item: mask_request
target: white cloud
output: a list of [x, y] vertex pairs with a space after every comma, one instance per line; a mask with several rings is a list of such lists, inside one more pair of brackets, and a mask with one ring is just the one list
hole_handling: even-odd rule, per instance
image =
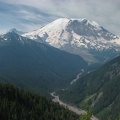
[[[20, 8], [16, 11], [16, 15], [18, 12], [17, 18], [19, 22], [21, 19], [22, 24], [26, 25], [27, 26], [32, 25], [36, 26], [44, 24], [60, 17], [67, 17], [72, 18], [70, 17], [77, 18], [83, 18], [83, 17], [88, 19], [93, 20], [97, 22], [112, 32], [120, 35], [120, 30], [119, 32], [120, 24], [119, 20], [120, 18], [120, 1], [118, 0], [8, 0], [5, 2], [15, 6], [17, 6]], [[24, 7], [28, 7], [27, 9]], [[33, 30], [31, 28], [31, 27], [29, 29]], [[5, 1], [1, 0], [0, 1], [4, 1], [3, 2]], [[11, 17], [12, 19], [12, 16]]]

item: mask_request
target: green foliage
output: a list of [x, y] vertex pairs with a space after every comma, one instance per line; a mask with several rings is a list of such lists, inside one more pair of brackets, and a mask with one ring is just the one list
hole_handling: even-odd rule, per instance
[[108, 118], [114, 120], [119, 116], [120, 112], [120, 56], [107, 63], [97, 70], [92, 72], [81, 78], [74, 84], [72, 85], [67, 89], [63, 91], [59, 91], [60, 99], [61, 99], [69, 103], [75, 104], [83, 108], [84, 110], [87, 105], [91, 106], [92, 113], [98, 115], [101, 120], [107, 120]]
[[[68, 53], [49, 46], [39, 43], [29, 39], [25, 38], [14, 33], [8, 33], [1, 37], [0, 38], [0, 44], [2, 44], [0, 47], [0, 74], [1, 76], [6, 78], [6, 82], [14, 84], [22, 88], [25, 88], [31, 90], [31, 89], [44, 94], [45, 92], [49, 92], [65, 86], [80, 72], [80, 69], [84, 69], [87, 65], [87, 64], [80, 56], [74, 55]], [[6, 39], [7, 37], [7, 40], [3, 40]]]
[[34, 94], [29, 92], [23, 91], [25, 90], [20, 90], [12, 85], [0, 84], [0, 119], [3, 120], [77, 120], [78, 118], [78, 116], [74, 113], [73, 113], [67, 109], [66, 109], [58, 104], [59, 103], [55, 103], [50, 100], [48, 100], [44, 97], [37, 95], [39, 94]]
[[87, 107], [85, 112], [87, 113], [80, 115], [79, 120], [91, 120], [92, 114], [89, 108], [90, 107]]

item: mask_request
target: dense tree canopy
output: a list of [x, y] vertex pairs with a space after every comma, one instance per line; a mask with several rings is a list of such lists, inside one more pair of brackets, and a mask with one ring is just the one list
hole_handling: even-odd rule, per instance
[[41, 96], [37, 94], [32, 93], [24, 91], [25, 90], [20, 90], [12, 85], [6, 85], [0, 84], [0, 119], [3, 120], [76, 120], [78, 119], [78, 115], [61, 106], [57, 103], [52, 102], [51, 100], [47, 100], [46, 98]]

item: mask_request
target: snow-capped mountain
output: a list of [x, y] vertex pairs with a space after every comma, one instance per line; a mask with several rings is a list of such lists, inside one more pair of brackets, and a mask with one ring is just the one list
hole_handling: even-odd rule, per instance
[[69, 84], [74, 77], [83, 69], [85, 70], [89, 67], [88, 66], [87, 62], [83, 60], [80, 56], [74, 55], [64, 51], [54, 48], [54, 47], [39, 43], [27, 38], [21, 36], [12, 31], [0, 36], [0, 76], [2, 76], [4, 81], [4, 77], [7, 78], [5, 82], [12, 83], [13, 83], [19, 86], [24, 86], [25, 88], [29, 88], [29, 87], [42, 92], [44, 91], [49, 92], [47, 91], [52, 91], [55, 89], [57, 89]]
[[23, 37], [19, 35], [15, 32], [14, 31], [10, 31], [5, 34], [1, 35], [0, 34], [0, 39], [1, 45], [4, 44], [14, 43], [18, 43], [24, 45], [25, 44], [29, 44], [30, 42], [29, 41], [31, 40], [27, 39], [29, 38]]
[[25, 34], [25, 32], [21, 31], [19, 31], [15, 28], [10, 29], [8, 32], [14, 32], [18, 34], [19, 35]]
[[82, 19], [76, 19], [60, 18], [39, 29], [22, 35], [25, 37], [27, 37], [36, 41], [51, 45], [62, 50], [72, 53], [77, 54], [83, 57], [86, 61], [91, 62], [103, 62], [115, 56], [119, 53], [120, 49], [120, 41], [119, 37], [109, 32], [97, 23], [95, 21], [91, 21], [84, 18]]

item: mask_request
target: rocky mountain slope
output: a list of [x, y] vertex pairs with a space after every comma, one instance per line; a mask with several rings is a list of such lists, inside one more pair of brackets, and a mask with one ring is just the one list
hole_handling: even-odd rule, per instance
[[36, 41], [50, 45], [65, 51], [72, 53], [77, 54], [81, 56], [87, 61], [91, 63], [100, 62], [102, 63], [107, 61], [107, 60], [112, 58], [119, 54], [120, 48], [120, 38], [117, 36], [111, 33], [105, 29], [97, 23], [95, 21], [91, 21], [84, 18], [85, 19], [75, 19], [62, 18], [58, 19], [37, 30], [24, 34], [22, 35], [25, 37], [27, 37]]
[[109, 120], [107, 119], [115, 120], [119, 120], [120, 112], [120, 72], [120, 56], [107, 63], [97, 70], [90, 73], [79, 79], [73, 84], [68, 88], [59, 92], [60, 98], [65, 101], [72, 104], [75, 104], [81, 108], [81, 107], [84, 108], [89, 105], [93, 113], [97, 115], [100, 119], [101, 120]]
[[15, 28], [13, 28], [8, 31], [10, 32], [14, 32], [19, 35], [25, 34], [25, 32], [21, 31], [19, 31]]
[[79, 56], [70, 54], [66, 52], [60, 50], [34, 41], [20, 36], [14, 32], [10, 32], [6, 34], [1, 36], [0, 37], [0, 74], [4, 79], [5, 77], [6, 82], [13, 83], [19, 86], [20, 87], [31, 89], [40, 92], [45, 91], [47, 92], [52, 90], [57, 89], [66, 85], [82, 70], [80, 69], [84, 69], [87, 67], [87, 63]]
[[29, 120], [27, 119], [32, 120], [30, 119], [35, 120], [79, 120], [79, 116], [67, 109], [62, 106], [61, 106], [58, 104], [51, 101], [53, 100], [49, 100], [44, 97], [39, 95], [40, 94], [31, 93], [24, 90], [19, 89], [12, 85], [6, 84], [1, 84], [0, 82], [0, 116], [1, 120]]

